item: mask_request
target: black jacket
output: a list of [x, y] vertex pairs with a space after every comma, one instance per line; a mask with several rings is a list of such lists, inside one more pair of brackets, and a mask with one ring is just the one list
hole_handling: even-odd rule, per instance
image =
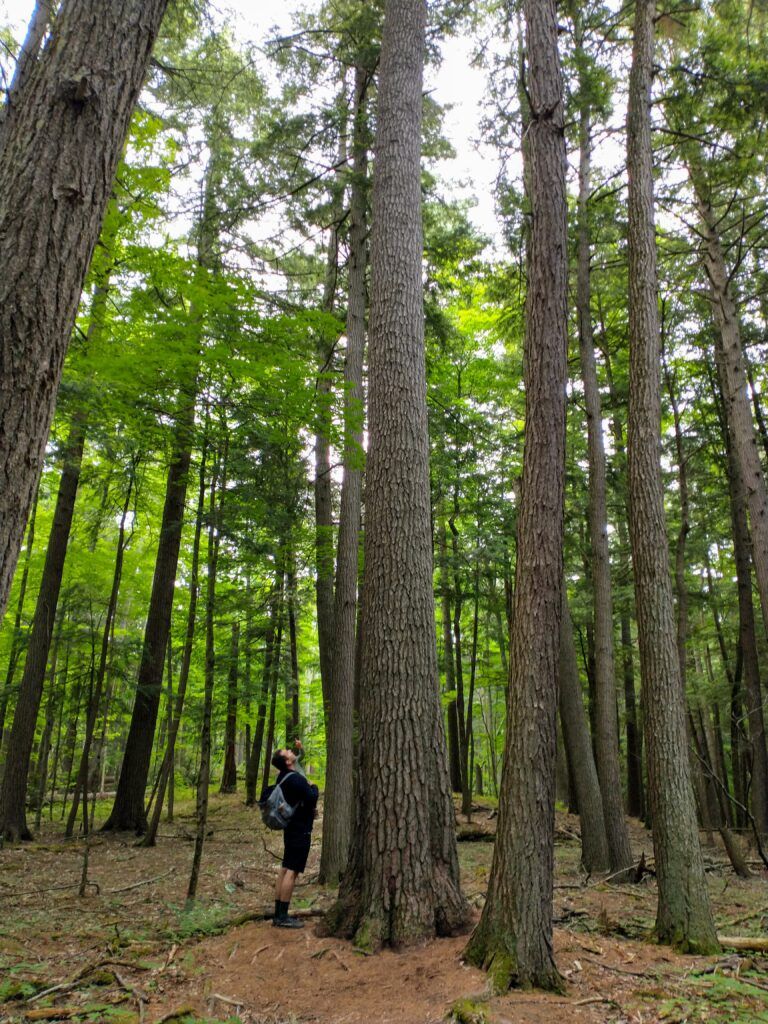
[[286, 833], [306, 833], [311, 832], [319, 793], [317, 786], [309, 783], [305, 777], [296, 771], [290, 772], [283, 771], [278, 775], [277, 784], [281, 785], [282, 791], [286, 799], [296, 810], [286, 829]]

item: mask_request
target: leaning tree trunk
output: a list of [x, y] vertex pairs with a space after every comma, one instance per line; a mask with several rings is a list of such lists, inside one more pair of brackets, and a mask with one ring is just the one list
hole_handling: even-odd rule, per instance
[[142, 835], [147, 829], [145, 795], [161, 695], [166, 651], [171, 623], [178, 560], [183, 524], [194, 424], [194, 394], [184, 396], [185, 405], [177, 422], [175, 452], [168, 471], [165, 499], [152, 587], [137, 681], [134, 705], [113, 808], [102, 829], [134, 831]]
[[[739, 610], [739, 643], [747, 711], [749, 740], [751, 756], [751, 802], [756, 825], [762, 834], [768, 834], [768, 757], [762, 701], [762, 692], [753, 599], [751, 547], [751, 540], [747, 516], [746, 498], [740, 469], [734, 450], [726, 402], [721, 402], [727, 460], [727, 471]], [[715, 338], [715, 359], [720, 377], [721, 393], [724, 389], [724, 371], [720, 338]], [[737, 750], [731, 750], [735, 760]], [[734, 783], [738, 775], [734, 770]]]
[[3, 124], [0, 158], [0, 381], [0, 616], [4, 613], [30, 506], [42, 465], [64, 359], [85, 275], [96, 243], [131, 116], [168, 0], [67, 0], [57, 15], [56, 31], [28, 71]]
[[[146, 833], [147, 817], [144, 802], [162, 690], [165, 654], [170, 631], [178, 560], [183, 527], [188, 477], [194, 438], [200, 350], [206, 312], [203, 305], [192, 303], [188, 326], [192, 335], [190, 353], [193, 357], [180, 383], [180, 393], [175, 425], [173, 455], [168, 470], [164, 507], [134, 704], [114, 805], [103, 829], [129, 830]], [[218, 213], [217, 200], [222, 184], [223, 164], [220, 125], [213, 125], [208, 134], [207, 141], [210, 151], [203, 187], [203, 205], [197, 229], [197, 262], [201, 289], [207, 276], [217, 270]]]
[[365, 584], [363, 591], [360, 708], [361, 743], [357, 825], [350, 860], [328, 925], [368, 948], [408, 945], [433, 935], [450, 933], [465, 923], [468, 911], [460, 890], [436, 659], [422, 287], [421, 154], [422, 79], [425, 50], [426, 3], [421, 0], [386, 0], [381, 54], [378, 123], [373, 198], [372, 275], [369, 344], [369, 446], [366, 474]]
[[193, 651], [197, 617], [197, 606], [199, 595], [199, 561], [205, 501], [208, 418], [206, 417], [200, 461], [197, 506], [190, 569], [189, 600], [185, 638], [176, 697], [176, 702], [169, 731], [167, 747], [160, 771], [156, 796], [142, 845], [151, 846], [155, 845], [166, 788], [169, 787], [169, 817], [172, 810], [172, 783], [175, 751], [185, 701]]
[[[129, 477], [127, 491], [121, 516], [111, 590], [106, 612], [102, 636], [102, 641], [94, 689], [88, 708], [84, 741], [72, 803], [65, 831], [66, 837], [71, 837], [74, 831], [80, 798], [87, 804], [88, 786], [88, 776], [90, 751], [100, 706], [106, 673], [112, 627], [116, 611], [126, 544], [125, 539], [126, 524], [137, 466], [133, 463]], [[87, 821], [87, 811], [84, 820]]]
[[0, 108], [0, 152], [3, 144], [3, 128], [10, 109], [14, 105], [38, 59], [41, 45], [51, 22], [53, 0], [37, 0], [28, 25], [26, 36], [17, 56], [14, 73], [6, 92], [5, 105]]
[[518, 551], [511, 640], [508, 712], [497, 836], [485, 908], [465, 954], [471, 962], [488, 968], [495, 988], [502, 991], [514, 983], [558, 990], [563, 985], [553, 958], [552, 919], [557, 690], [561, 613], [567, 350], [567, 303], [568, 263], [563, 90], [557, 44], [557, 21], [555, 0], [526, 0], [527, 70], [530, 113], [524, 159], [528, 167], [532, 211], [525, 340], [526, 422], [521, 504], [518, 519]]
[[23, 637], [22, 622], [29, 572], [30, 563], [34, 542], [37, 505], [37, 494], [33, 502], [27, 534], [26, 550], [19, 588], [11, 642], [5, 678], [2, 690], [0, 694], [0, 754], [2, 750], [6, 716], [8, 704], [11, 694], [13, 682], [21, 651]]
[[24, 669], [7, 748], [4, 774], [0, 788], [0, 835], [13, 842], [32, 837], [26, 822], [25, 809], [29, 766], [58, 601], [80, 474], [85, 438], [83, 418], [76, 418], [73, 423], [63, 458], [63, 468], [32, 627], [28, 644]]
[[735, 456], [738, 464], [746, 497], [752, 543], [752, 557], [765, 630], [768, 635], [768, 493], [749, 399], [738, 312], [732, 295], [730, 279], [717, 230], [714, 211], [704, 195], [694, 171], [690, 174], [697, 193], [697, 202], [705, 244], [704, 265], [709, 282], [716, 324], [721, 337], [723, 393]]
[[559, 709], [564, 742], [568, 755], [570, 778], [575, 789], [581, 828], [582, 860], [585, 870], [591, 874], [608, 870], [610, 866], [609, 852], [601, 794], [586, 714], [583, 703], [570, 613], [564, 588], [559, 661]]
[[[578, 330], [588, 436], [589, 498], [588, 514], [593, 590], [595, 660], [595, 741], [597, 766], [604, 811], [605, 827], [610, 854], [610, 870], [617, 880], [628, 881], [632, 859], [632, 853], [623, 805], [620, 767], [613, 634], [613, 609], [608, 532], [606, 465], [602, 412], [595, 356], [591, 309], [590, 255], [591, 244], [588, 203], [591, 184], [591, 118], [588, 90], [583, 81], [579, 128], [580, 156], [579, 165], [577, 287]], [[578, 49], [583, 54], [581, 19], [577, 11], [575, 21]]]
[[657, 302], [656, 248], [653, 199], [653, 172], [650, 113], [652, 84], [655, 0], [637, 0], [627, 123], [628, 153], [630, 392], [628, 445], [630, 497], [630, 522], [648, 763], [648, 793], [653, 824], [654, 851], [659, 890], [656, 929], [659, 940], [693, 951], [710, 953], [718, 949], [699, 843], [687, 748], [684, 704], [676, 648], [676, 638], [660, 460], [660, 337]]

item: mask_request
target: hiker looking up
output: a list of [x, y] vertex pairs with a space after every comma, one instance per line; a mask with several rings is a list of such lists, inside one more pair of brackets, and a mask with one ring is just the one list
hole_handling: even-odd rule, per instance
[[311, 843], [311, 835], [318, 796], [318, 787], [308, 782], [305, 777], [296, 770], [296, 754], [285, 747], [276, 751], [271, 760], [272, 765], [279, 771], [276, 784], [280, 786], [285, 799], [295, 810], [283, 832], [284, 840], [284, 854], [276, 886], [273, 925], [279, 927], [300, 928], [304, 926], [302, 921], [287, 914], [297, 876], [305, 870]]

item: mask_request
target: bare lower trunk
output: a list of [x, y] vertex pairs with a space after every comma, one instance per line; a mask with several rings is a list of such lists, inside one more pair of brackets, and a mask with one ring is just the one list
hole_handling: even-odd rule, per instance
[[628, 450], [629, 454], [630, 522], [639, 644], [644, 693], [645, 735], [648, 755], [649, 795], [659, 893], [656, 928], [660, 940], [685, 949], [709, 953], [718, 949], [699, 844], [693, 793], [688, 765], [683, 696], [678, 665], [659, 452], [661, 423], [657, 286], [650, 109], [652, 79], [655, 0], [638, 0], [636, 7], [633, 58], [630, 78], [628, 120], [630, 392]]
[[562, 557], [567, 363], [567, 283], [568, 277], [563, 90], [558, 51], [555, 2], [525, 0], [529, 113], [524, 151], [532, 207], [524, 363], [526, 411], [522, 493], [517, 529], [518, 547], [510, 653], [510, 677], [507, 724], [497, 835], [486, 902], [480, 922], [464, 954], [471, 962], [488, 968], [495, 988], [503, 990], [513, 983], [560, 990], [562, 982], [554, 961], [552, 941], [552, 909], [554, 854], [554, 776], [556, 744], [557, 683], [562, 605], [563, 561]]
[[374, 180], [371, 255], [372, 272], [369, 353], [369, 443], [366, 480], [365, 581], [362, 600], [360, 714], [361, 741], [357, 825], [349, 862], [329, 924], [367, 948], [407, 945], [464, 926], [468, 910], [461, 895], [436, 660], [423, 312], [421, 202], [421, 122], [426, 3], [409, 0], [386, 0], [380, 69], [378, 124]]

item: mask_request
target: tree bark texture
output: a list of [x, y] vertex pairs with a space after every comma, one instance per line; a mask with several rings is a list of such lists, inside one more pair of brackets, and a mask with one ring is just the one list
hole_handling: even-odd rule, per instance
[[[610, 854], [610, 868], [613, 875], [632, 866], [632, 854], [623, 806], [619, 749], [613, 633], [613, 608], [608, 531], [606, 464], [601, 405], [595, 356], [591, 308], [590, 252], [591, 245], [588, 204], [591, 182], [591, 123], [588, 94], [584, 90], [579, 129], [580, 155], [579, 166], [577, 284], [578, 331], [588, 437], [589, 489], [588, 513], [594, 610], [596, 759], [604, 810], [605, 828]], [[618, 877], [627, 881], [629, 874]]]
[[363, 593], [360, 710], [361, 741], [357, 824], [351, 859], [328, 925], [368, 948], [409, 945], [436, 934], [449, 934], [466, 924], [467, 906], [461, 896], [436, 658], [422, 285], [421, 156], [422, 79], [425, 50], [426, 3], [421, 0], [386, 0], [380, 69], [378, 124], [373, 194], [372, 279], [369, 345], [369, 445], [366, 472], [365, 581]]
[[347, 319], [346, 327], [347, 345], [344, 376], [344, 466], [341, 490], [333, 617], [334, 627], [331, 680], [327, 689], [326, 712], [327, 767], [324, 800], [320, 880], [326, 884], [334, 884], [345, 869], [354, 819], [353, 778], [356, 633], [363, 464], [364, 460], [363, 439], [364, 411], [363, 376], [366, 329], [366, 300], [367, 228], [366, 205], [368, 153], [367, 148], [367, 118], [365, 98], [369, 77], [365, 69], [359, 66], [355, 68], [349, 251]]
[[655, 0], [637, 0], [627, 122], [628, 154], [630, 390], [628, 447], [630, 496], [630, 524], [648, 763], [648, 787], [659, 892], [656, 925], [658, 939], [690, 951], [711, 952], [718, 950], [698, 837], [694, 799], [687, 753], [684, 703], [678, 663], [660, 459], [660, 334], [658, 318], [650, 106], [652, 88]]
[[524, 158], [530, 183], [531, 219], [525, 346], [526, 427], [521, 500], [517, 531], [518, 548], [510, 654], [510, 677], [507, 724], [497, 835], [486, 903], [480, 921], [465, 953], [470, 962], [487, 967], [497, 991], [515, 984], [560, 990], [562, 983], [553, 957], [552, 932], [557, 685], [562, 608], [561, 603], [567, 361], [567, 305], [568, 263], [563, 90], [557, 42], [557, 19], [555, 2], [526, 0], [527, 76], [530, 107]]
[[582, 862], [586, 871], [592, 873], [607, 871], [610, 866], [609, 850], [599, 781], [593, 753], [587, 718], [583, 703], [570, 613], [564, 590], [559, 663], [559, 708], [564, 742], [567, 750], [570, 778], [575, 789], [581, 828]]
[[17, 56], [15, 69], [6, 94], [6, 105], [0, 109], [0, 152], [3, 144], [3, 128], [10, 109], [14, 104], [38, 58], [43, 40], [51, 19], [53, 0], [37, 0], [28, 25], [26, 36]]
[[4, 613], [30, 506], [40, 473], [65, 355], [85, 276], [98, 236], [131, 116], [168, 0], [69, 0], [58, 14], [55, 30], [17, 93], [3, 125], [0, 159], [0, 310], [0, 615]]

